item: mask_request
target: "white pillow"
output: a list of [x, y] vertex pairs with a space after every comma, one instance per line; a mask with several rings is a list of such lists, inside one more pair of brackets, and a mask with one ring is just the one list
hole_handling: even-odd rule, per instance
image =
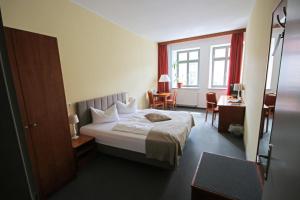
[[119, 114], [126, 114], [135, 113], [137, 110], [137, 104], [135, 99], [133, 99], [133, 100], [128, 103], [130, 104], [125, 104], [119, 101], [117, 101], [116, 106], [117, 104], [117, 109]]
[[109, 108], [105, 111], [104, 111], [97, 109], [90, 107], [92, 117], [93, 123], [104, 123], [118, 121], [119, 119], [119, 118], [118, 114], [117, 109], [115, 104]]

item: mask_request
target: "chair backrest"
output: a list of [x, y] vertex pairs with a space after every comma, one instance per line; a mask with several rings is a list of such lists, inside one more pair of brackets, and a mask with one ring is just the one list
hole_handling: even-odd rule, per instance
[[[206, 93], [207, 108], [212, 108], [217, 107], [217, 102], [216, 93], [212, 92], [210, 92]], [[215, 105], [210, 104], [207, 102], [214, 103]]]
[[172, 96], [172, 100], [176, 103], [177, 93], [176, 89], [175, 91], [174, 89]]
[[147, 92], [149, 100], [149, 104], [152, 105], [154, 102], [153, 94], [152, 91], [148, 90], [150, 91]]
[[270, 106], [275, 106], [276, 100], [276, 94], [273, 93], [269, 93], [265, 95], [265, 102], [264, 100], [265, 105]]

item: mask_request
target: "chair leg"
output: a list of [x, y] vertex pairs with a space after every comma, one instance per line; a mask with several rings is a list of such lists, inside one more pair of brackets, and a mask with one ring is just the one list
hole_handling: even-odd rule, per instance
[[214, 117], [215, 113], [213, 111], [212, 116], [212, 124], [211, 124], [213, 127]]
[[267, 133], [269, 129], [269, 114], [267, 117], [266, 131]]
[[205, 123], [207, 120], [208, 110], [206, 110]]

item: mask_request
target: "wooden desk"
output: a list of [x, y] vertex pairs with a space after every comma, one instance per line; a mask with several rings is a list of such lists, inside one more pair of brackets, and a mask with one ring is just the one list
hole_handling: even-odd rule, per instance
[[222, 95], [219, 99], [218, 103], [219, 111], [219, 117], [218, 128], [218, 132], [223, 133], [229, 132], [228, 131], [228, 127], [229, 129], [230, 124], [237, 124], [244, 125], [245, 105], [243, 101], [240, 103], [232, 103], [228, 101], [233, 98], [229, 97], [231, 96]]
[[171, 93], [163, 92], [165, 93], [157, 93], [152, 95], [156, 98], [160, 98], [163, 99], [164, 105], [164, 109], [167, 107], [166, 102], [167, 102], [167, 98], [171, 96]]
[[236, 200], [260, 200], [262, 195], [263, 180], [259, 171], [259, 166], [254, 162], [247, 161], [214, 154], [205, 152], [202, 155], [192, 182], [191, 189], [192, 194], [191, 195], [191, 200]]

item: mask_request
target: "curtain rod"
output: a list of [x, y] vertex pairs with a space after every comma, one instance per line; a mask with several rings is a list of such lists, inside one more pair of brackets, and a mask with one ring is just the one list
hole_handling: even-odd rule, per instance
[[242, 32], [246, 32], [246, 28], [242, 28], [240, 29], [232, 30], [223, 32], [215, 33], [204, 35], [197, 36], [186, 38], [179, 39], [167, 41], [162, 42], [158, 42], [158, 45], [166, 45], [171, 44], [184, 42], [196, 40], [209, 38], [221, 36], [228, 35], [235, 33]]

